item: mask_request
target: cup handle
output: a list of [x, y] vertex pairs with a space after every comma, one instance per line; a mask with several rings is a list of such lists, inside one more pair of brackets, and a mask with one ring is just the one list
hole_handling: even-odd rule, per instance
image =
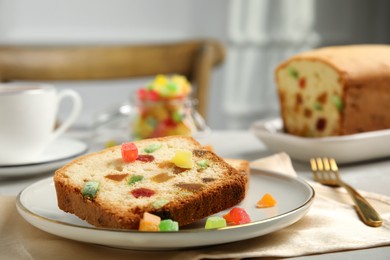
[[80, 113], [82, 106], [82, 100], [79, 94], [73, 90], [67, 89], [59, 92], [57, 98], [58, 106], [64, 98], [68, 97], [72, 99], [73, 103], [72, 111], [70, 113], [66, 120], [63, 122], [61, 124], [52, 134], [50, 141], [51, 141], [55, 139], [66, 131], [74, 122]]

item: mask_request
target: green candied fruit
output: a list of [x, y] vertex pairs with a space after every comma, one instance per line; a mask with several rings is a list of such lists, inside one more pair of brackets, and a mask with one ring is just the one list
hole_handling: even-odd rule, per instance
[[294, 69], [296, 68], [290, 67], [288, 69], [288, 74], [294, 78], [297, 79], [299, 78], [299, 74], [298, 70]]
[[170, 92], [174, 92], [174, 93], [178, 91], [178, 87], [176, 83], [170, 82], [166, 85], [167, 90]]
[[321, 103], [316, 101], [313, 105], [314, 109], [319, 111], [323, 109], [323, 105]]
[[161, 88], [160, 92], [162, 96], [170, 96], [178, 92], [178, 87], [175, 83], [171, 82], [168, 83], [164, 86], [166, 87]]
[[220, 217], [209, 217], [206, 222], [205, 227], [205, 229], [213, 229], [225, 227], [227, 226], [226, 221], [224, 218]]
[[143, 180], [144, 177], [141, 175], [133, 175], [129, 178], [128, 183], [130, 185], [131, 185], [142, 180]]
[[87, 198], [92, 199], [96, 196], [97, 192], [99, 189], [100, 183], [96, 181], [90, 181], [85, 183], [82, 191], [82, 195]]
[[147, 117], [146, 120], [146, 122], [150, 127], [155, 128], [156, 128], [156, 127], [158, 123], [156, 119], [152, 117]]
[[200, 160], [195, 163], [202, 169], [207, 169], [209, 166], [209, 160], [205, 159], [201, 160]]
[[179, 229], [179, 227], [178, 222], [174, 221], [173, 221], [170, 219], [164, 219], [166, 220], [162, 220], [159, 225], [159, 230], [164, 232], [167, 231], [178, 231]]
[[161, 148], [162, 146], [162, 144], [160, 143], [153, 143], [148, 146], [144, 148], [144, 152], [148, 153], [152, 153]]
[[183, 115], [178, 111], [174, 111], [172, 115], [172, 118], [174, 122], [179, 123], [183, 120]]
[[169, 200], [162, 198], [157, 198], [156, 201], [155, 200], [152, 204], [152, 207], [156, 209], [160, 209], [161, 208], [168, 203], [169, 203]]
[[342, 111], [344, 107], [344, 104], [342, 100], [338, 95], [334, 95], [332, 98], [332, 101], [333, 103], [339, 111]]

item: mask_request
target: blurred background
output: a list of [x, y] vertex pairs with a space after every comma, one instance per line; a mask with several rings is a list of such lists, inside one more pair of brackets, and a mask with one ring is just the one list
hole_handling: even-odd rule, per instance
[[[382, 0], [215, 0], [166, 0], [162, 1], [144, 0], [69, 0], [65, 1], [45, 0], [0, 0], [0, 45], [30, 45], [116, 44], [166, 42], [200, 38], [214, 38], [220, 40], [226, 47], [227, 55], [224, 63], [215, 69], [211, 81], [211, 94], [207, 113], [208, 123], [212, 129], [247, 129], [253, 121], [278, 116], [278, 109], [273, 72], [277, 64], [286, 58], [300, 51], [328, 45], [335, 45], [365, 43], [390, 43], [390, 1]], [[84, 109], [77, 123], [76, 127], [86, 127], [90, 125], [93, 118], [104, 109], [126, 101], [132, 90], [144, 86], [150, 79], [142, 78], [138, 80], [125, 80], [86, 82], [75, 82], [55, 83], [60, 88], [72, 88], [81, 94], [84, 102]]]

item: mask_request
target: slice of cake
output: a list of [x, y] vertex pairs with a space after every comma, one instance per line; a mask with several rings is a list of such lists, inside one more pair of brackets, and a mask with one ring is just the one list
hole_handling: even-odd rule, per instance
[[[244, 199], [248, 177], [247, 168], [242, 168], [238, 171], [211, 151], [203, 149], [201, 145], [191, 137], [177, 136], [142, 140], [132, 143], [126, 147], [118, 146], [110, 148], [78, 158], [55, 172], [54, 179], [59, 208], [67, 212], [72, 213], [92, 224], [101, 227], [125, 229], [138, 229], [140, 220], [145, 212], [153, 214], [165, 219], [171, 219], [178, 222], [180, 226], [188, 224], [238, 204]], [[235, 162], [239, 167], [246, 165]]]
[[281, 113], [285, 131], [290, 134], [307, 137], [316, 137], [345, 135], [383, 129], [390, 128], [390, 75], [390, 45], [353, 45], [349, 46], [343, 46], [322, 48], [295, 55], [278, 66], [275, 73]]

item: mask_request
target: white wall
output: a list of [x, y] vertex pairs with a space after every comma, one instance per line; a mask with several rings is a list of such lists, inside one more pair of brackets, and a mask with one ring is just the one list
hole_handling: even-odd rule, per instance
[[[210, 124], [212, 128], [246, 128], [256, 119], [279, 115], [272, 73], [275, 65], [286, 57], [299, 50], [323, 45], [371, 42], [390, 42], [389, 19], [390, 1], [382, 0], [248, 0], [160, 0], [69, 0], [65, 1], [43, 0], [0, 0], [0, 44], [79, 44], [102, 43], [132, 43], [179, 40], [192, 38], [215, 37], [227, 45], [228, 55], [226, 63], [215, 71], [212, 81], [211, 99], [209, 113]], [[85, 104], [83, 113], [77, 122], [79, 126], [89, 125], [94, 114], [114, 104], [124, 101], [132, 90], [144, 84], [145, 78], [138, 81], [108, 81], [87, 83], [81, 82], [58, 84], [59, 88], [72, 87], [82, 95]], [[245, 41], [237, 43], [232, 36], [232, 14], [240, 4], [242, 9], [241, 19], [245, 19], [250, 12], [253, 21], [240, 21], [242, 32], [261, 30], [266, 39], [274, 39], [267, 45], [259, 44], [250, 37]], [[297, 46], [284, 46], [284, 52], [274, 46], [283, 46], [278, 37], [274, 36], [275, 32], [282, 32], [286, 28], [291, 32], [290, 37], [298, 37]], [[304, 36], [300, 36], [296, 33], [302, 30], [318, 38], [307, 44], [299, 44], [299, 36], [304, 43]], [[227, 65], [235, 53], [238, 58], [237, 68], [229, 69]], [[241, 63], [246, 55], [254, 62], [245, 71]], [[305, 16], [293, 15], [299, 7]], [[251, 4], [258, 7], [254, 10], [244, 7]], [[229, 87], [234, 82], [229, 80], [235, 75], [234, 87]], [[252, 22], [252, 28], [247, 26]]]

